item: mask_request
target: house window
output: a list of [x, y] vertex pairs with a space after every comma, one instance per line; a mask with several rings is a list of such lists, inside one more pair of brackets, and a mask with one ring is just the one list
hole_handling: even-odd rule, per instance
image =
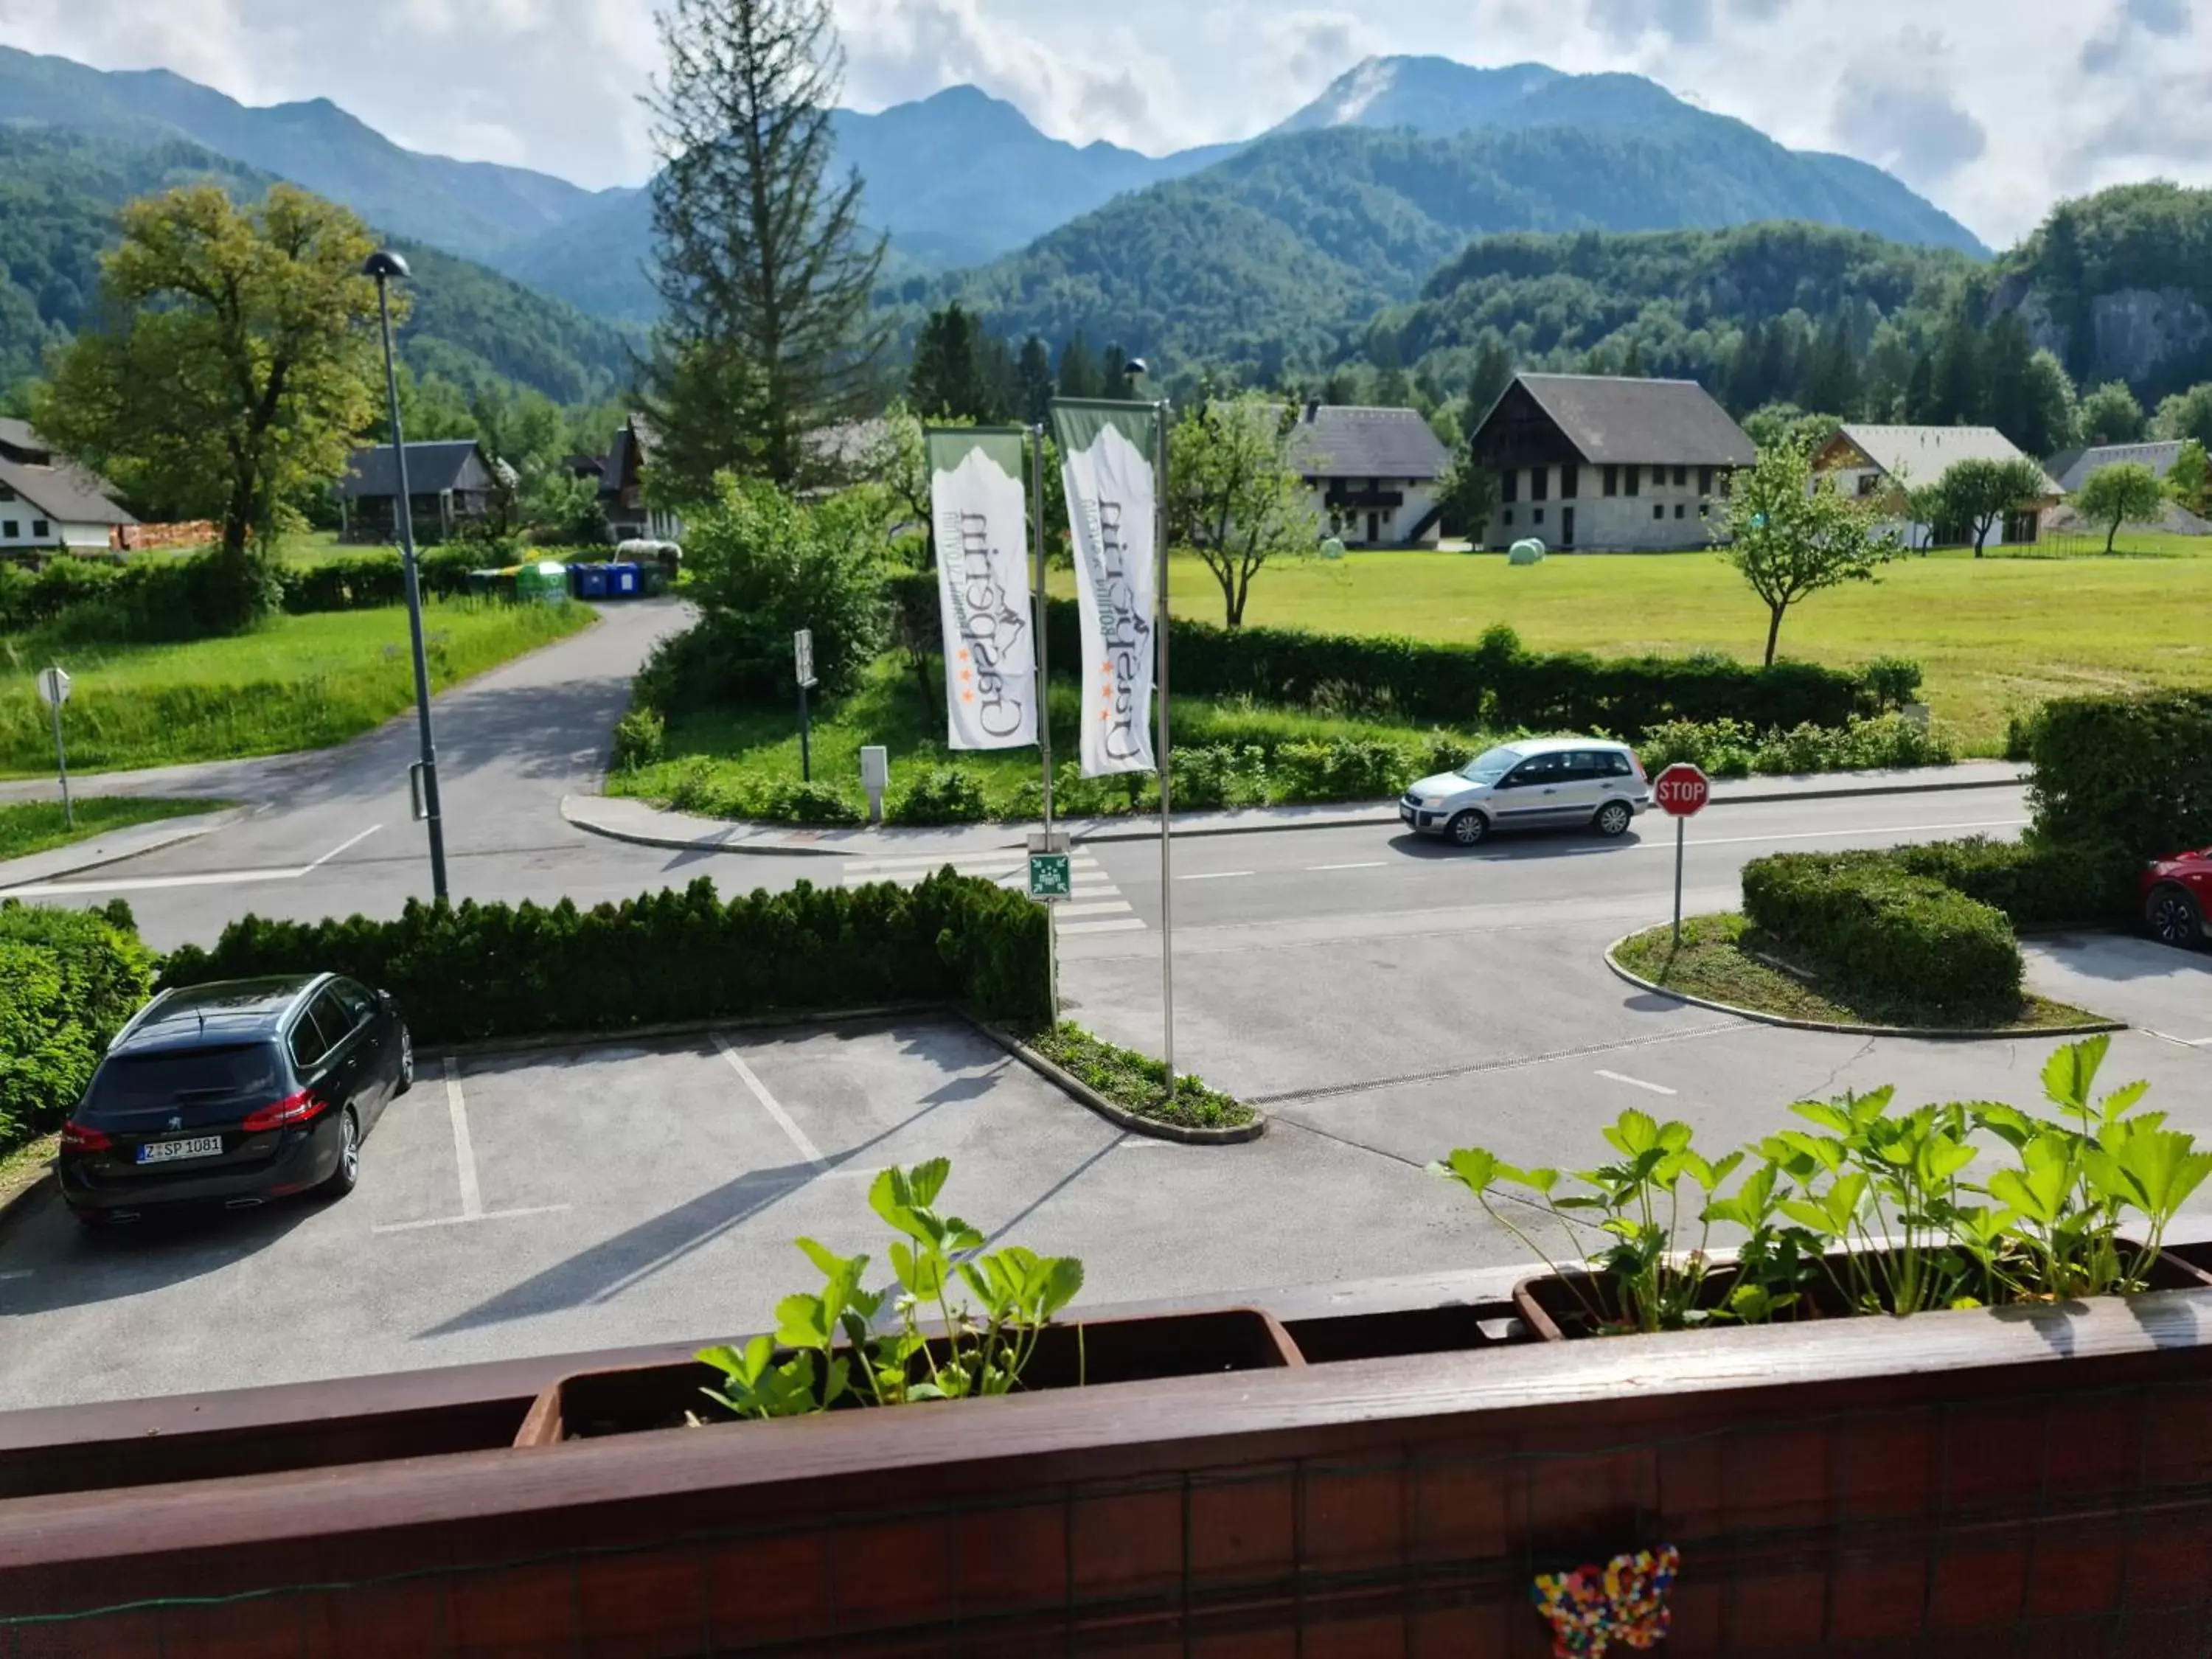
[[1688, 483], [1688, 470], [1686, 465], [1674, 468], [1674, 483], [1679, 488], [1686, 488]]
[[1698, 489], [1700, 496], [1709, 496], [1713, 493], [1715, 470], [1711, 465], [1699, 467]]
[[1510, 505], [1518, 500], [1519, 469], [1505, 469], [1501, 475], [1501, 501]]
[[1577, 465], [1571, 463], [1561, 465], [1560, 482], [1559, 494], [1561, 500], [1571, 500], [1578, 497], [1579, 485], [1579, 469]]
[[1857, 482], [1857, 495], [1861, 499], [1871, 498], [1876, 492], [1879, 476], [1872, 472], [1860, 474]]
[[1640, 495], [1642, 471], [1641, 466], [1631, 466], [1626, 469], [1626, 495], [1632, 498]]
[[1674, 508], [1674, 517], [1678, 520], [1681, 520], [1686, 518], [1686, 504], [1677, 503]]
[[1603, 470], [1603, 494], [1608, 497], [1617, 496], [1619, 491], [1619, 467], [1615, 465], [1606, 465]]
[[31, 526], [31, 536], [33, 539], [45, 538], [50, 532], [49, 520], [33, 520]]
[[18, 499], [11, 488], [3, 483], [0, 483], [0, 502], [12, 501]]
[[1515, 524], [1515, 514], [1512, 509], [1508, 508], [1504, 511], [1502, 517], [1502, 521], [1504, 526], [1510, 528]]
[[1662, 504], [1655, 504], [1653, 510], [1654, 520], [1664, 520], [1666, 514], [1665, 507]]
[[1534, 501], [1540, 501], [1548, 498], [1549, 467], [1539, 467], [1531, 470], [1531, 483], [1530, 499]]
[[11, 540], [20, 538], [20, 521], [9, 520], [0, 523], [0, 534], [4, 534], [5, 538]]
[[1546, 522], [1546, 513], [1544, 508], [1537, 507], [1533, 510], [1532, 516], [1532, 523], [1536, 526], [1541, 526]]

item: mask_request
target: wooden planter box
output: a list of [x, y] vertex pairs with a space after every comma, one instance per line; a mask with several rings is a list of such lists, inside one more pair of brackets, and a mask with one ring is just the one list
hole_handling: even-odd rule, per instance
[[[0, 1491], [37, 1492], [0, 1500], [0, 1655], [502, 1656], [1444, 1655], [1538, 1659], [1550, 1645], [1527, 1601], [1535, 1571], [1662, 1540], [1680, 1549], [1673, 1656], [2202, 1656], [2212, 1601], [2212, 1288], [2041, 1308], [1556, 1343], [1512, 1340], [1500, 1283], [1468, 1281], [1451, 1295], [1376, 1287], [1269, 1301], [1294, 1341], [1447, 1343], [1443, 1351], [1304, 1364], [527, 1449], [465, 1449], [131, 1487], [56, 1489], [70, 1457], [94, 1459], [98, 1429], [191, 1410], [190, 1401], [0, 1417]], [[303, 1420], [349, 1394], [391, 1451], [404, 1418], [379, 1413], [380, 1395], [419, 1413], [434, 1396], [482, 1428], [590, 1363], [572, 1358], [220, 1396], [233, 1444], [265, 1407], [277, 1442], [304, 1442]], [[216, 1441], [180, 1428], [174, 1445], [211, 1460]]]

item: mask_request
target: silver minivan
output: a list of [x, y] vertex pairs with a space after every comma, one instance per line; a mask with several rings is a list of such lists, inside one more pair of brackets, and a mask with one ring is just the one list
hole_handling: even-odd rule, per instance
[[1400, 803], [1400, 819], [1419, 833], [1445, 836], [1463, 848], [1479, 845], [1494, 832], [1545, 828], [1588, 828], [1610, 838], [1626, 834], [1635, 817], [1653, 805], [1649, 782], [1633, 750], [1616, 742], [1571, 737], [1522, 741], [1489, 750], [1457, 772], [1428, 777], [1413, 785]]

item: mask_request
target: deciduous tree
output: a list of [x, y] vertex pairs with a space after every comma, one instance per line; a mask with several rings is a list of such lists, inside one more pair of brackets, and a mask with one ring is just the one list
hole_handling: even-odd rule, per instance
[[2186, 441], [2166, 478], [2166, 493], [2185, 509], [2201, 517], [2212, 516], [2212, 460], [2208, 460], [2207, 445], [2194, 439]]
[[[248, 544], [272, 529], [283, 505], [339, 478], [354, 435], [370, 422], [377, 375], [376, 289], [360, 268], [376, 244], [354, 215], [290, 185], [277, 185], [260, 204], [240, 207], [213, 185], [186, 188], [133, 202], [122, 211], [120, 244], [102, 259], [106, 327], [80, 336], [63, 355], [33, 412], [37, 426], [58, 447], [110, 476], [130, 495], [164, 513], [219, 521], [243, 620], [272, 602], [271, 585], [252, 568]], [[405, 295], [392, 295], [404, 316]]]
[[1253, 577], [1273, 558], [1312, 550], [1318, 542], [1318, 520], [1303, 478], [1291, 460], [1290, 447], [1299, 415], [1297, 407], [1249, 395], [1187, 408], [1171, 432], [1168, 512], [1170, 536], [1193, 547], [1223, 589], [1227, 627], [1241, 625]]
[[1810, 447], [1792, 443], [1762, 453], [1755, 468], [1736, 474], [1727, 508], [1730, 542], [1723, 555], [1765, 602], [1771, 616], [1764, 661], [1774, 663], [1781, 626], [1789, 609], [1814, 593], [1850, 581], [1869, 581], [1902, 550], [1892, 536], [1876, 528], [1871, 509], [1839, 494], [1832, 476], [1813, 477]]
[[832, 114], [842, 90], [843, 59], [828, 0], [669, 0], [658, 16], [666, 73], [647, 99], [662, 167], [652, 187], [661, 313], [644, 380], [662, 444], [654, 459], [662, 492], [708, 496], [716, 471], [732, 466], [787, 487], [803, 481], [821, 460], [813, 434], [872, 411], [889, 331], [872, 303], [885, 245], [860, 229], [862, 183], [856, 173], [836, 179]]
[[1948, 469], [1936, 487], [1942, 507], [1940, 522], [1966, 526], [1972, 532], [1975, 557], [1983, 557], [1988, 537], [2009, 514], [2025, 512], [2041, 501], [2050, 487], [2041, 467], [2024, 459], [1998, 461], [1976, 459], [1959, 462]]
[[2158, 519], [2165, 504], [2166, 492], [2157, 475], [2148, 467], [2136, 463], [2120, 463], [2101, 467], [2091, 475], [2074, 498], [2076, 508], [2091, 520], [2107, 524], [2106, 555], [2113, 552], [2118, 529], [2125, 523], [2148, 523]]
[[2126, 382], [2115, 380], [2096, 387], [2081, 400], [2077, 435], [2080, 442], [2089, 447], [2136, 443], [2142, 439], [2147, 418], [2140, 403]]

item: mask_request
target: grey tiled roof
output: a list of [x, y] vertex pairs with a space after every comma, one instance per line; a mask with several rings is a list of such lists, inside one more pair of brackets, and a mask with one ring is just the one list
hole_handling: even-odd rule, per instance
[[2046, 468], [2069, 495], [2078, 491], [2094, 472], [2113, 465], [2131, 464], [2146, 466], [2162, 480], [2170, 473], [2185, 445], [2181, 440], [2162, 442], [2107, 446], [2067, 453], [2046, 464]]
[[127, 526], [139, 522], [106, 494], [103, 481], [89, 471], [65, 460], [53, 466], [31, 465], [0, 458], [0, 481], [45, 517], [55, 522]]
[[[1838, 434], [1869, 459], [1887, 477], [1910, 488], [1939, 483], [1952, 466], [1968, 460], [2008, 462], [2029, 459], [1996, 428], [1849, 424], [1844, 425]], [[2063, 493], [2059, 485], [2046, 477], [2047, 493], [2055, 495]]]
[[1693, 381], [1633, 378], [1527, 374], [1517, 380], [1589, 464], [1749, 466], [1757, 459], [1754, 443], [1703, 386]]
[[1307, 477], [1368, 477], [1429, 481], [1441, 476], [1449, 460], [1449, 453], [1419, 412], [1411, 409], [1310, 405], [1302, 410], [1291, 439], [1291, 460]]
[[[405, 447], [409, 490], [416, 495], [437, 494], [460, 488], [460, 474], [479, 447], [473, 440], [409, 442]], [[339, 492], [348, 498], [390, 498], [398, 493], [392, 448], [387, 445], [356, 451], [350, 459]]]

